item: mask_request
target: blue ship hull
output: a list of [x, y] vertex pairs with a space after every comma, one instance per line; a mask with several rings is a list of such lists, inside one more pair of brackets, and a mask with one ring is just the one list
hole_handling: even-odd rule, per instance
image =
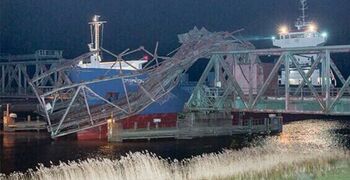
[[[144, 115], [151, 114], [168, 113], [175, 113], [182, 112], [185, 104], [189, 98], [195, 85], [190, 85], [181, 83], [171, 91], [171, 92], [155, 102], [150, 105], [139, 114]], [[117, 99], [125, 94], [122, 82], [120, 79], [118, 79], [107, 81], [91, 84], [87, 86], [101, 96], [108, 99], [112, 98]], [[109, 69], [87, 68], [78, 68], [71, 71], [69, 76], [70, 76], [71, 81], [76, 83], [100, 78], [104, 76], [110, 76], [119, 74], [121, 72], [118, 70]], [[126, 85], [128, 92], [135, 92], [138, 88], [137, 84], [134, 79], [125, 79]], [[96, 98], [95, 100], [90, 98], [89, 104], [97, 104], [101, 101]], [[123, 70], [123, 74], [129, 74], [133, 71]], [[141, 76], [136, 78], [138, 80], [142, 80], [147, 76]]]

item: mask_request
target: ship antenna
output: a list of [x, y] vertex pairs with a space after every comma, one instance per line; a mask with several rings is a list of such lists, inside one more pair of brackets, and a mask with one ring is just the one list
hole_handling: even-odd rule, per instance
[[302, 8], [301, 6], [302, 16], [302, 20], [305, 25], [305, 19], [306, 17], [305, 12], [307, 8], [307, 0], [300, 0], [301, 4]]
[[306, 10], [308, 9], [307, 4], [307, 0], [300, 0], [301, 6], [300, 10], [302, 11], [302, 15], [300, 16], [296, 22], [295, 26], [296, 26], [298, 30], [302, 29], [302, 28], [307, 26], [306, 17]]

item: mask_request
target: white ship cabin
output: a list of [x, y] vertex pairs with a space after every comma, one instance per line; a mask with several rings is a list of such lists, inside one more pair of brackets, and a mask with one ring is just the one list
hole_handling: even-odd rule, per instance
[[97, 54], [95, 54], [90, 57], [90, 62], [86, 62], [80, 61], [78, 65], [79, 67], [84, 68], [106, 69], [125, 70], [138, 70], [142, 69], [142, 65], [148, 61], [143, 59], [139, 60], [131, 60], [127, 61], [127, 63], [123, 61], [120, 62], [122, 63], [116, 62], [101, 62], [101, 56]]
[[273, 42], [273, 45], [279, 47], [283, 48], [287, 48], [306, 47], [319, 46], [323, 45], [326, 41], [327, 37], [327, 33], [323, 32], [324, 33], [319, 33], [317, 30], [317, 26], [313, 23], [309, 23], [306, 27], [294, 32], [289, 32], [289, 28], [286, 26], [281, 26], [279, 29], [279, 34], [277, 38], [275, 37], [272, 38]]
[[327, 33], [326, 32], [320, 33], [318, 31], [317, 24], [313, 22], [309, 21], [306, 21], [306, 10], [308, 9], [307, 0], [300, 0], [301, 7], [300, 9], [302, 14], [301, 15], [297, 20], [295, 23], [296, 31], [290, 31], [290, 30], [287, 25], [282, 25], [279, 29], [279, 33], [278, 37], [273, 37], [272, 39], [274, 47], [275, 46], [283, 48], [309, 47], [323, 45], [326, 41], [327, 37]]

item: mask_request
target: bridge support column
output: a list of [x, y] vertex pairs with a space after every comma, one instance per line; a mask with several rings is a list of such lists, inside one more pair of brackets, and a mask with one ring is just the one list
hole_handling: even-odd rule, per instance
[[244, 112], [239, 112], [238, 121], [239, 121], [238, 124], [239, 126], [243, 126], [243, 120]]
[[22, 80], [21, 69], [21, 65], [17, 65], [18, 71], [18, 94], [19, 94], [23, 93], [21, 92], [22, 86]]
[[249, 104], [252, 104], [253, 102], [253, 65], [255, 61], [256, 56], [253, 57], [253, 55], [249, 55], [248, 54], [250, 63], [249, 66], [249, 83], [248, 81], [249, 85]]
[[2, 80], [1, 83], [1, 90], [3, 94], [5, 91], [5, 74], [6, 76], [5, 71], [5, 65], [3, 65], [1, 66], [2, 70], [1, 68], [2, 73], [1, 80]]
[[248, 133], [251, 134], [252, 134], [253, 130], [253, 118], [250, 114], [248, 121], [248, 126], [249, 128]]
[[329, 110], [330, 104], [330, 73], [330, 54], [329, 50], [326, 50], [326, 56], [324, 60], [325, 64], [324, 67], [325, 68], [324, 70], [325, 74], [324, 72], [325, 78], [324, 76], [325, 84], [322, 86], [324, 86], [325, 92], [325, 109], [327, 113], [330, 109]]
[[214, 63], [215, 79], [214, 86], [217, 87], [221, 87], [220, 76], [220, 65], [218, 61], [218, 57], [216, 56], [214, 56], [213, 59]]
[[288, 56], [284, 58], [285, 74], [285, 110], [288, 111], [289, 107], [289, 89], [290, 91], [289, 82], [289, 78], [290, 70], [289, 68], [290, 64], [290, 60]]

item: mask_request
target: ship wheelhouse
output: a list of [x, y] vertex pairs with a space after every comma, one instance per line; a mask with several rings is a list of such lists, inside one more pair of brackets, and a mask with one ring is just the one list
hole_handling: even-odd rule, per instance
[[278, 47], [285, 48], [308, 47], [315, 46], [319, 46], [323, 45], [326, 41], [327, 35], [326, 33], [320, 33], [316, 31], [298, 31], [296, 32], [280, 33], [278, 37], [277, 38], [273, 38], [273, 45]]

